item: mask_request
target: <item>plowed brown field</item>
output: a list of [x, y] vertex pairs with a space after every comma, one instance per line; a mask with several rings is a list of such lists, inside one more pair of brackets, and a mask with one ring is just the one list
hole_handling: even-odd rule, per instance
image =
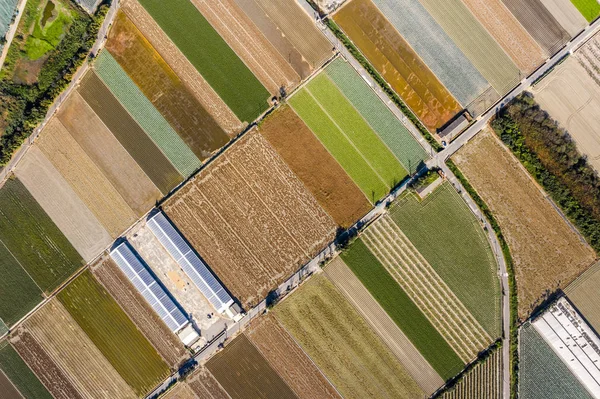
[[291, 108], [284, 106], [278, 110], [260, 125], [259, 131], [269, 142], [315, 197], [319, 203], [332, 217], [337, 224], [345, 228], [349, 227], [368, 212], [371, 207], [370, 203], [362, 192], [306, 125]]
[[0, 392], [2, 392], [4, 399], [22, 399], [23, 397], [20, 393], [2, 371], [0, 369]]
[[317, 253], [334, 237], [336, 225], [329, 215], [321, 209], [316, 200], [262, 136], [255, 130], [248, 133], [218, 158], [164, 204], [164, 210], [232, 293], [247, 307], [257, 304], [272, 289], [289, 277], [298, 267]]
[[187, 383], [194, 392], [201, 399], [229, 399], [230, 397], [219, 383], [209, 371], [204, 367], [200, 367], [192, 376], [188, 378]]
[[121, 66], [158, 110], [177, 132], [194, 153], [202, 160], [227, 143], [229, 138], [212, 117], [187, 89], [181, 80], [123, 12], [118, 12], [116, 19], [107, 42], [106, 47]]
[[594, 258], [594, 252], [570, 227], [552, 205], [518, 161], [499, 141], [489, 129], [480, 134], [453, 157], [455, 161], [494, 214], [507, 240], [514, 263], [519, 301], [519, 315], [521, 319], [527, 318], [533, 309], [557, 289], [563, 288], [590, 266]]
[[250, 340], [296, 394], [300, 399], [342, 398], [325, 378], [320, 371], [289, 334], [272, 315], [266, 315], [257, 319], [245, 333]]
[[235, 3], [234, 0], [192, 0], [192, 2], [221, 36], [261, 82], [272, 95], [279, 95], [280, 88], [284, 87], [289, 91], [298, 84], [300, 77], [281, 55], [277, 51], [252, 22]]
[[241, 122], [194, 67], [174, 44], [137, 0], [123, 0], [120, 7], [166, 62], [181, 79], [183, 83], [191, 93], [216, 121], [230, 136], [241, 130], [242, 126]]
[[145, 300], [133, 286], [113, 261], [108, 258], [104, 258], [97, 262], [92, 268], [92, 273], [104, 286], [111, 295], [155, 348], [172, 369], [180, 365], [182, 361], [186, 360], [187, 353], [181, 341], [173, 334]]
[[164, 399], [194, 399], [198, 398], [198, 397], [186, 382], [180, 382], [168, 392], [168, 393], [161, 397]]
[[428, 129], [432, 131], [442, 126], [461, 110], [461, 106], [446, 89], [385, 17], [370, 0], [353, 0], [335, 14], [334, 19], [404, 101], [417, 115]]

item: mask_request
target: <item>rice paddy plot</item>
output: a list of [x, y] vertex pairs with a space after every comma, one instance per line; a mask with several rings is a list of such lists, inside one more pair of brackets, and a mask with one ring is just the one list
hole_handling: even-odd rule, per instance
[[488, 89], [489, 84], [481, 74], [444, 31], [418, 0], [374, 0], [375, 4], [407, 41], [415, 51], [464, 108], [471, 103], [482, 93]]
[[83, 260], [64, 235], [56, 226], [19, 180], [15, 178], [9, 178], [0, 190], [0, 239], [27, 273], [30, 275], [43, 292], [49, 293], [56, 288], [74, 272], [83, 265]]
[[241, 121], [252, 122], [263, 112], [268, 108], [269, 93], [241, 60], [189, 0], [174, 0], [167, 2], [160, 0], [141, 0], [139, 1], [182, 52], [238, 117]]
[[158, 111], [115, 60], [108, 51], [103, 51], [97, 59], [94, 65], [98, 75], [121, 103], [161, 150], [182, 175], [186, 177], [190, 175], [201, 166], [201, 162]]
[[325, 69], [327, 75], [358, 111], [409, 173], [415, 173], [429, 157], [424, 149], [401, 122], [380, 99], [375, 93], [353, 68], [353, 67], [342, 58], [338, 58]]
[[289, 103], [329, 151], [366, 195], [372, 203], [377, 202], [406, 177], [408, 173], [389, 149], [381, 140], [348, 100], [344, 96], [326, 74], [322, 73], [315, 78], [311, 82], [290, 98]]
[[52, 399], [53, 397], [20, 357], [15, 350], [11, 347], [7, 341], [0, 341], [0, 369], [17, 388], [24, 397], [28, 399]]
[[600, 13], [600, 3], [596, 0], [571, 0], [572, 2], [588, 22], [592, 22], [593, 20], [597, 18]]

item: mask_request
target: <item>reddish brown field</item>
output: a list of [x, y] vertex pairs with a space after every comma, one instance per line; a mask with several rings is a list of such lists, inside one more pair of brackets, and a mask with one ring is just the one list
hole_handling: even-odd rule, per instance
[[261, 124], [259, 130], [315, 197], [319, 203], [331, 216], [337, 224], [345, 228], [349, 227], [368, 212], [371, 207], [370, 203], [363, 193], [305, 124], [290, 107], [284, 106], [277, 111]]
[[334, 238], [336, 227], [335, 223], [264, 138], [255, 130], [248, 133], [212, 163], [165, 203], [163, 207], [166, 213], [233, 294], [246, 308], [255, 305]]
[[0, 391], [3, 395], [2, 398], [7, 399], [21, 399], [23, 398], [19, 392], [12, 383], [0, 369]]
[[272, 315], [267, 315], [257, 319], [245, 333], [260, 352], [296, 394], [300, 399], [340, 398], [339, 394], [324, 377], [316, 366]]

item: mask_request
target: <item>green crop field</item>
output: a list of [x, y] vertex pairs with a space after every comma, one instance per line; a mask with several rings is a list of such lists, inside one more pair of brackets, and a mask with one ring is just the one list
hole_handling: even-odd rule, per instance
[[468, 208], [466, 204], [449, 183], [445, 183], [421, 202], [415, 194], [407, 193], [394, 203], [390, 209], [390, 214], [394, 221], [486, 331], [494, 338], [500, 335], [501, 310], [500, 303], [501, 292], [497, 272], [497, 266], [486, 236], [478, 221]]
[[0, 341], [0, 368], [4, 373], [18, 389], [25, 398], [30, 399], [52, 399], [52, 396], [46, 389], [13, 348], [9, 345], [7, 341]]
[[424, 149], [406, 128], [351, 66], [341, 58], [338, 58], [325, 69], [327, 75], [359, 112], [381, 139], [410, 173], [414, 173], [421, 164], [429, 157]]
[[375, 202], [380, 199], [407, 176], [407, 172], [399, 161], [380, 139], [352, 105], [325, 74], [320, 74], [290, 99], [289, 103], [371, 201]]
[[42, 290], [49, 293], [56, 288], [74, 272], [84, 264], [83, 260], [64, 235], [52, 221], [19, 180], [11, 177], [0, 190], [0, 239], [20, 264], [28, 273]]
[[571, 1], [584, 17], [590, 22], [597, 18], [600, 13], [600, 4], [595, 0], [571, 0]]
[[269, 93], [253, 74], [189, 0], [141, 0], [139, 1], [186, 57], [195, 67], [241, 121], [251, 122], [268, 108]]
[[144, 396], [148, 391], [163, 380], [169, 373], [169, 368], [156, 351], [110, 295], [93, 277], [88, 269], [60, 292], [58, 298], [83, 330], [123, 378], [140, 396]]
[[421, 311], [413, 302], [373, 254], [369, 250], [362, 240], [358, 238], [348, 250], [342, 253], [341, 257], [351, 270], [361, 281], [386, 312], [402, 330], [424, 357], [443, 379], [447, 380], [460, 372], [465, 365], [462, 361]]

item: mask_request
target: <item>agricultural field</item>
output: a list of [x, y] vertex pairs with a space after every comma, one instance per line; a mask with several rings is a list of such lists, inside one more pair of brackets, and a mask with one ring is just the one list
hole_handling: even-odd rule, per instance
[[10, 177], [0, 190], [0, 240], [43, 292], [50, 293], [74, 272], [83, 265], [82, 259], [65, 237], [18, 179]]
[[531, 311], [544, 300], [548, 293], [548, 289], [562, 288], [589, 266], [593, 259], [593, 253], [582, 241], [558, 212], [515, 157], [508, 151], [489, 128], [480, 133], [456, 154], [453, 159], [493, 213], [509, 246], [515, 269], [519, 302], [519, 316], [523, 319], [527, 318]]
[[187, 352], [181, 341], [168, 328], [113, 261], [106, 257], [92, 265], [91, 270], [94, 276], [105, 288], [148, 340], [156, 349], [170, 367], [175, 368], [181, 364], [187, 357]]
[[104, 83], [161, 150], [168, 159], [177, 169], [181, 175], [187, 177], [200, 167], [201, 162], [183, 140], [137, 86], [109, 53], [105, 51], [98, 56], [94, 65], [95, 70]]
[[168, 375], [169, 369], [156, 350], [142, 334], [106, 290], [95, 280], [90, 271], [85, 271], [58, 294], [58, 298], [85, 333], [138, 396], [144, 395]]
[[7, 341], [0, 341], [0, 369], [25, 398], [30, 399], [52, 399], [52, 396], [28, 367], [19, 356], [19, 355], [10, 345]]
[[418, 0], [374, 0], [375, 4], [379, 9], [389, 20], [419, 56], [463, 107], [469, 105], [490, 87], [488, 83], [439, 25]]
[[75, 388], [82, 397], [99, 397], [100, 392], [114, 398], [135, 398], [136, 396], [131, 389], [103, 355], [90, 340], [63, 306], [55, 299], [46, 304], [31, 317], [19, 328], [19, 332], [26, 332], [36, 342], [40, 350], [65, 372]]
[[289, 334], [272, 315], [266, 315], [259, 318], [251, 324], [250, 329], [246, 331], [245, 335], [269, 363], [279, 374], [296, 395], [301, 399], [340, 398], [340, 396], [303, 351], [294, 341]]
[[331, 216], [336, 223], [342, 227], [347, 228], [351, 226], [371, 209], [371, 204], [363, 193], [295, 112], [287, 106], [283, 106], [272, 114], [260, 124], [259, 131], [264, 136], [313, 195], [326, 212]]
[[112, 94], [97, 75], [91, 70], [82, 79], [78, 92], [106, 126], [135, 160], [162, 193], [166, 194], [184, 179], [161, 151], [147, 135]]
[[431, 395], [444, 384], [444, 381], [425, 359], [418, 350], [383, 308], [348, 267], [339, 256], [326, 266], [324, 270], [327, 277], [362, 316], [402, 364], [410, 375], [427, 395]]
[[159, 190], [122, 145], [78, 93], [74, 91], [63, 104], [57, 114], [58, 119], [107, 178], [135, 213], [136, 217], [140, 217], [153, 207], [156, 201], [163, 196]]
[[[252, 122], [268, 108], [269, 93], [243, 62], [189, 0], [176, 0], [167, 3], [159, 0], [139, 0], [140, 4], [144, 7], [173, 42], [188, 59], [241, 121]], [[197, 37], [203, 37], [202, 41], [198, 42]]]
[[600, 281], [600, 263], [597, 263], [587, 270], [563, 290], [570, 301], [576, 308], [594, 330], [600, 331], [600, 299], [597, 294], [597, 288]]
[[111, 30], [106, 46], [110, 53], [122, 68], [162, 115], [177, 132], [197, 157], [203, 160], [230, 140], [227, 134], [221, 129], [213, 118], [201, 105], [171, 68], [123, 12], [119, 12], [116, 17], [114, 26]]
[[517, 67], [494, 39], [470, 12], [461, 0], [451, 0], [442, 2], [433, 0], [420, 0], [423, 5], [442, 28], [482, 75], [500, 95], [504, 95], [518, 83], [521, 77]]
[[541, 0], [542, 3], [557, 21], [570, 36], [573, 37], [583, 30], [588, 24], [587, 20], [583, 16], [577, 9], [570, 0]]
[[4, 374], [1, 370], [0, 373], [0, 391], [3, 394], [3, 398], [8, 399], [19, 399], [23, 398], [20, 393], [8, 378]]
[[571, 1], [584, 17], [588, 22], [592, 22], [593, 20], [597, 18], [600, 13], [600, 4], [595, 0], [571, 0]]
[[556, 20], [547, 8], [543, 4], [541, 0], [530, 0], [526, 1], [516, 0], [502, 0], [504, 4], [511, 12], [534, 39], [535, 39], [545, 52], [548, 57], [554, 54], [564, 44], [570, 39], [569, 35]]
[[345, 170], [372, 203], [376, 203], [407, 176], [408, 172], [389, 149], [332, 81], [325, 73], [321, 73], [288, 100], [291, 106]]
[[468, 7], [471, 12], [488, 31], [500, 45], [504, 51], [508, 54], [524, 75], [527, 75], [532, 72], [544, 61], [546, 57], [542, 49], [504, 5], [501, 0], [463, 0], [464, 4]]
[[424, 393], [381, 339], [375, 334], [352, 306], [324, 275], [315, 275], [298, 289], [295, 293], [288, 297], [274, 308], [276, 318], [310, 357], [344, 398], [374, 398], [387, 397], [422, 398]]
[[315, 199], [263, 137], [256, 130], [246, 134], [173, 196], [164, 203], [163, 208], [167, 215], [234, 296], [248, 309], [262, 300], [268, 292], [286, 279], [306, 261], [311, 258], [334, 238], [336, 225], [329, 215], [320, 207]]
[[208, 369], [232, 399], [243, 399], [252, 397], [269, 398], [280, 398], [285, 399], [296, 398], [295, 394], [270, 365], [245, 335], [239, 335], [220, 352], [210, 359], [206, 365]]
[[592, 399], [590, 395], [553, 350], [540, 335], [531, 324], [527, 323], [520, 329], [519, 340], [520, 345], [519, 376], [519, 397], [526, 399], [544, 399], [552, 397], [557, 397], [569, 399]]
[[208, 398], [213, 399], [230, 399], [230, 397], [219, 383], [206, 367], [199, 367], [186, 381], [186, 383], [191, 389], [198, 399]]
[[502, 399], [502, 350], [497, 348], [484, 362], [479, 364], [467, 373], [461, 381], [456, 384], [453, 388], [441, 395], [441, 399], [470, 399], [474, 398], [491, 399]]
[[334, 16], [334, 20], [344, 31], [371, 63], [429, 130], [434, 131], [447, 123], [453, 116], [463, 109], [442, 84], [385, 17], [370, 0], [352, 0], [337, 12]]

